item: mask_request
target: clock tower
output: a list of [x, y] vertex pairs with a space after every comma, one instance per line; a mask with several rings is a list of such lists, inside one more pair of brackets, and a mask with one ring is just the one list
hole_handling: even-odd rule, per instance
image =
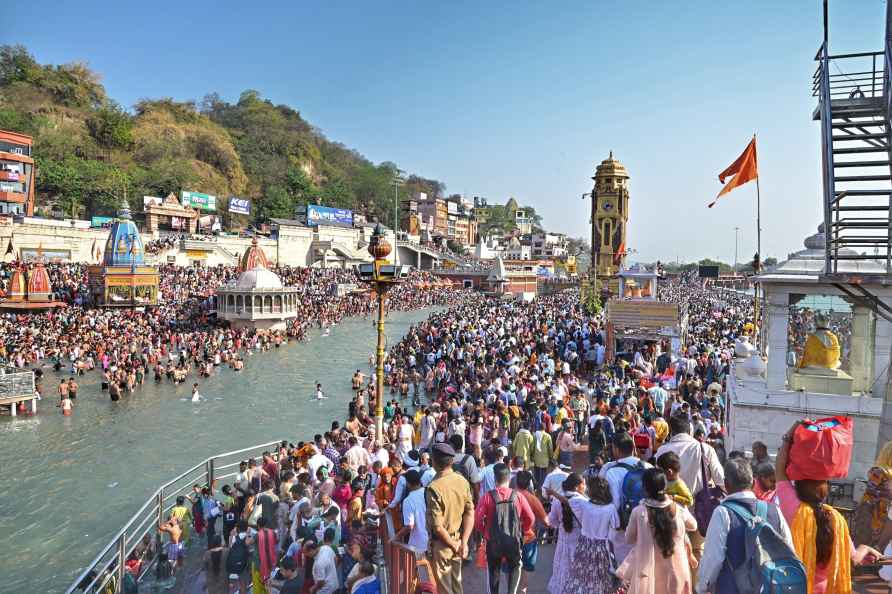
[[619, 269], [626, 249], [627, 229], [629, 214], [628, 174], [626, 168], [614, 158], [611, 150], [609, 157], [598, 165], [593, 181], [591, 218], [592, 230], [592, 265], [604, 286], [608, 286], [613, 294], [617, 290], [618, 282], [615, 276]]

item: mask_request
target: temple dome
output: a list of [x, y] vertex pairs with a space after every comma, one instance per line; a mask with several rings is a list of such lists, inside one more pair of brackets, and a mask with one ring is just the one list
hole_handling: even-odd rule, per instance
[[38, 298], [45, 299], [49, 297], [52, 292], [49, 276], [42, 262], [38, 262], [30, 272], [28, 276], [27, 290], [29, 301]]
[[243, 254], [239, 264], [239, 271], [243, 272], [250, 271], [255, 268], [269, 268], [269, 262], [263, 250], [259, 246], [256, 237], [252, 241], [251, 245]]
[[274, 289], [282, 289], [283, 285], [278, 275], [267, 269], [259, 266], [252, 269], [242, 272], [235, 284], [235, 288], [241, 290]]
[[23, 299], [26, 294], [26, 286], [25, 277], [22, 269], [17, 267], [13, 273], [10, 282], [7, 296], [10, 298], [19, 299]]
[[144, 264], [144, 250], [140, 234], [131, 217], [129, 206], [124, 202], [118, 212], [118, 216], [110, 229], [103, 256], [103, 265], [108, 266], [128, 266]]

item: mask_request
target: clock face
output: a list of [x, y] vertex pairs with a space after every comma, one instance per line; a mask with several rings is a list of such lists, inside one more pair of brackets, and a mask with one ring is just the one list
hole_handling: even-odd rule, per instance
[[613, 209], [613, 205], [612, 202], [608, 201], [604, 201], [602, 204], [602, 209], [609, 212]]

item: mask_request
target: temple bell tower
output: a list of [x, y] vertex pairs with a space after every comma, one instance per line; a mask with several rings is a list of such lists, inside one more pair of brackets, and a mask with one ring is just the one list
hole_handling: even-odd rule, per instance
[[598, 165], [593, 181], [591, 218], [592, 230], [592, 265], [595, 269], [600, 280], [615, 293], [617, 283], [615, 276], [619, 269], [626, 249], [627, 229], [629, 214], [628, 172], [620, 162], [614, 159], [611, 151], [609, 157]]

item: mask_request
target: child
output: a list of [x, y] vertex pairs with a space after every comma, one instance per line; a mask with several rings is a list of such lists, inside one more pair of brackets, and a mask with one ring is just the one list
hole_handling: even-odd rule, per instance
[[666, 494], [670, 496], [675, 502], [686, 507], [693, 505], [693, 497], [688, 487], [684, 481], [679, 475], [680, 469], [680, 460], [677, 454], [673, 452], [667, 452], [660, 456], [657, 462], [659, 468], [663, 470], [667, 479], [667, 487]]
[[[690, 507], [694, 501], [693, 497], [688, 487], [684, 481], [679, 475], [680, 469], [680, 459], [676, 453], [672, 452], [666, 452], [659, 457], [657, 461], [657, 466], [666, 474], [667, 484], [666, 494], [676, 503], [685, 507]], [[689, 564], [693, 571], [698, 567], [698, 561], [694, 556], [689, 538], [685, 536], [685, 546]]]

